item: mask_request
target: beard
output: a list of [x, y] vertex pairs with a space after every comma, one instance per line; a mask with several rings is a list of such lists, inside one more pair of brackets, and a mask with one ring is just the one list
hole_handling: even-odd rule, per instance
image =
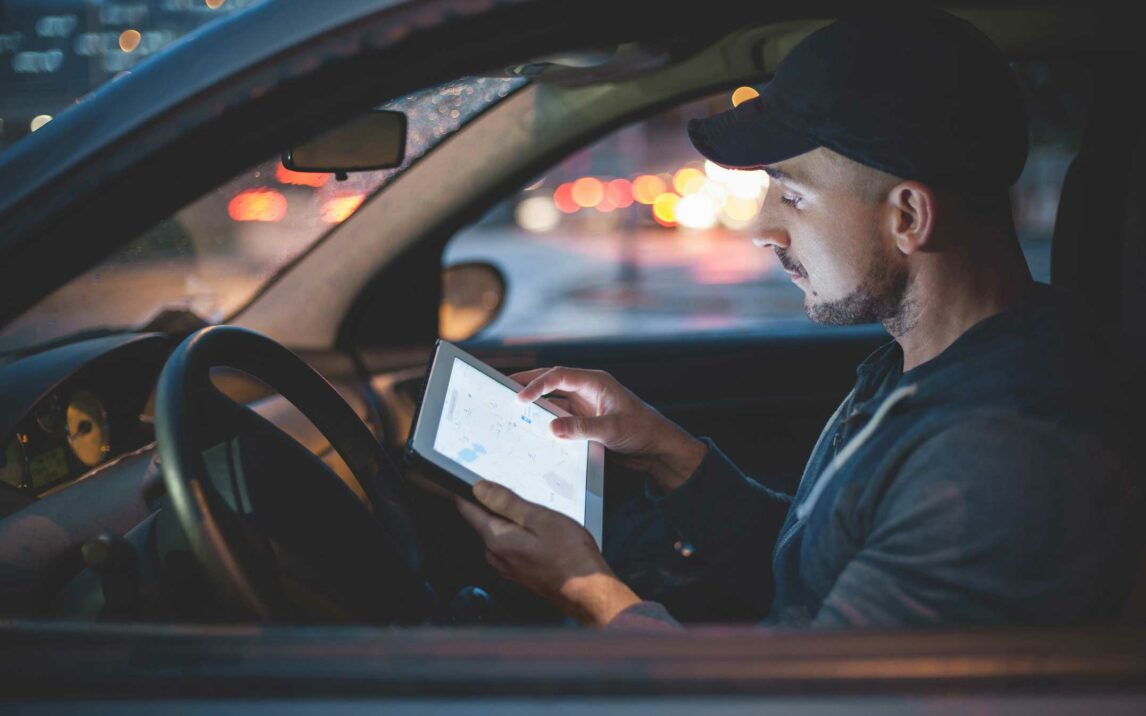
[[[891, 335], [901, 335], [909, 330], [913, 322], [912, 300], [909, 289], [909, 277], [907, 267], [896, 260], [896, 256], [886, 256], [876, 251], [869, 259], [867, 271], [859, 286], [847, 296], [831, 301], [814, 304], [805, 303], [805, 314], [815, 323], [827, 325], [852, 325], [866, 323], [882, 323]], [[778, 250], [779, 257], [785, 268], [807, 277], [804, 269]]]

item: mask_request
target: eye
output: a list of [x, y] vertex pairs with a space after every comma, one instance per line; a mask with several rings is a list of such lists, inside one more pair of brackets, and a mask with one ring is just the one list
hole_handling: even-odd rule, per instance
[[790, 197], [781, 195], [780, 199], [781, 203], [786, 204], [793, 207], [793, 208], [797, 207], [801, 197]]

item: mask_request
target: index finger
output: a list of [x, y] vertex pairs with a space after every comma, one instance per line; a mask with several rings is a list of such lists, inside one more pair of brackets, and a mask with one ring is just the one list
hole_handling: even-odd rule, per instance
[[508, 377], [524, 386], [535, 378], [552, 369], [549, 367], [542, 367], [540, 368], [532, 369], [509, 374]]
[[521, 402], [533, 402], [543, 395], [558, 390], [583, 393], [597, 391], [587, 391], [586, 388], [595, 388], [590, 378], [590, 373], [586, 370], [557, 367], [547, 370], [533, 379], [516, 395]]
[[473, 494], [482, 506], [492, 513], [507, 519], [518, 525], [528, 528], [537, 506], [523, 499], [507, 488], [491, 481], [483, 480], [474, 485]]
[[516, 538], [516, 534], [524, 534], [524, 529], [515, 523], [465, 500], [459, 497], [455, 497], [455, 504], [460, 514], [479, 535], [485, 545], [492, 548], [498, 546], [503, 540]]

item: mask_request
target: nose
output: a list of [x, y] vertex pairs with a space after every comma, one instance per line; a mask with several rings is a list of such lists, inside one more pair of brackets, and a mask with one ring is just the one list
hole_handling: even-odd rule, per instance
[[777, 228], [763, 228], [758, 230], [752, 239], [752, 243], [759, 248], [774, 247], [786, 249], [790, 246], [790, 239], [788, 234], [785, 230]]

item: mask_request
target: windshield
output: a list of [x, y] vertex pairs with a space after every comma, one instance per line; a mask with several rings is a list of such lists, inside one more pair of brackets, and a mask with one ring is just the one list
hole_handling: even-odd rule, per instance
[[272, 277], [353, 214], [363, 202], [411, 164], [482, 111], [524, 84], [524, 79], [494, 78], [464, 78], [398, 98], [381, 107], [404, 112], [409, 120], [406, 154], [403, 164], [395, 169], [351, 174], [342, 182], [330, 174], [299, 173], [286, 170], [277, 156], [255, 166], [207, 194], [130, 243], [112, 257], [53, 293], [0, 331], [0, 352], [19, 351], [79, 332], [143, 327], [167, 310], [190, 311], [208, 323], [221, 322], [244, 306]]

